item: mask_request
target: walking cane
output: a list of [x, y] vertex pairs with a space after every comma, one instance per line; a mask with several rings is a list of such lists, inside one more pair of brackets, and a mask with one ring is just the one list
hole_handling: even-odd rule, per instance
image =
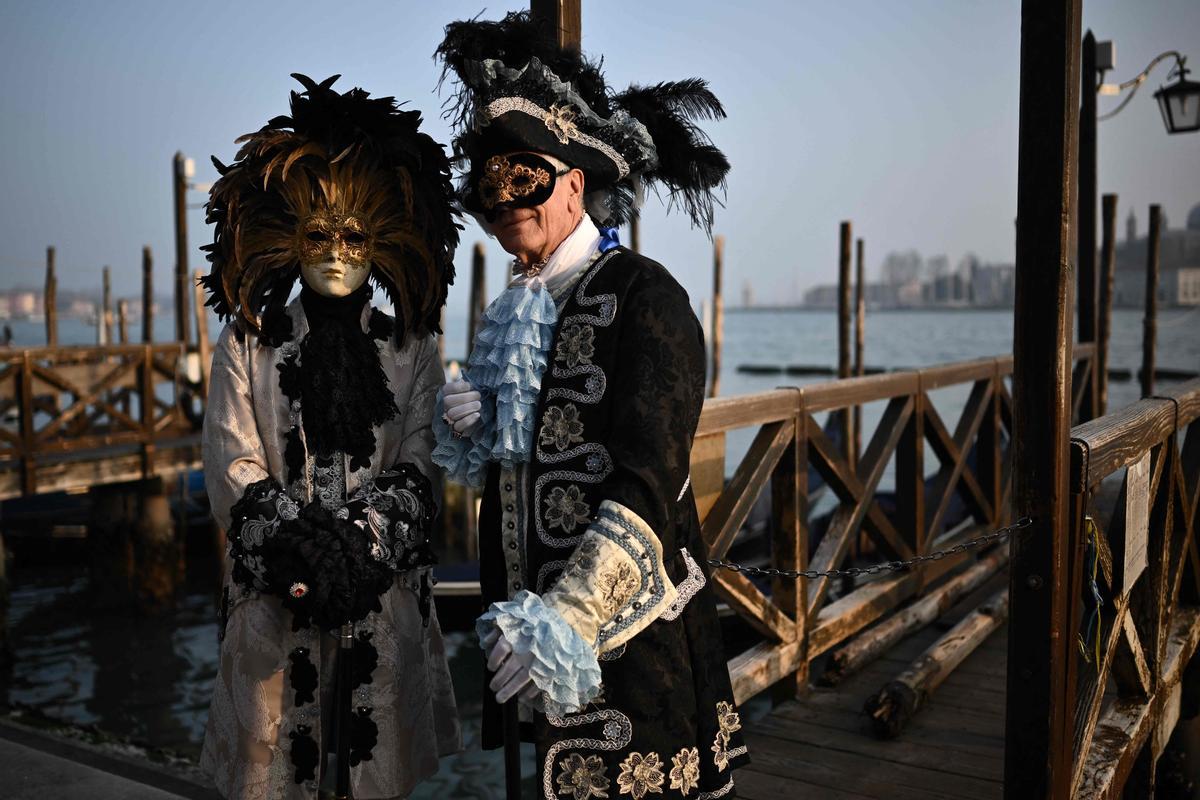
[[520, 747], [519, 719], [517, 701], [515, 697], [503, 704], [503, 728], [506, 800], [521, 800]]
[[353, 624], [348, 623], [341, 626], [337, 656], [335, 692], [336, 700], [335, 727], [336, 761], [336, 800], [352, 800], [350, 792], [350, 766], [349, 761], [350, 739], [350, 710], [352, 699], [351, 686], [352, 680]]

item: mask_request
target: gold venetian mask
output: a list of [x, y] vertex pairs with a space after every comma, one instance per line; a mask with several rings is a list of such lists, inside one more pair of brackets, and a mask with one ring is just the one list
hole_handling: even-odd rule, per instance
[[305, 266], [334, 261], [340, 261], [356, 269], [370, 266], [372, 256], [373, 240], [363, 221], [354, 215], [340, 214], [331, 210], [326, 209], [314, 213], [302, 222], [298, 229], [299, 240], [297, 249], [301, 257], [301, 264]]

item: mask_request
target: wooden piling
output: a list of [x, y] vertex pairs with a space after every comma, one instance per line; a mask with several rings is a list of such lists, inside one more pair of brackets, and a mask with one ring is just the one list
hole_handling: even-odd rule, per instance
[[[864, 375], [865, 325], [865, 294], [864, 243], [862, 238], [858, 238], [856, 242], [855, 265], [856, 278], [855, 307], [854, 375], [860, 377]], [[854, 463], [856, 463], [861, 452], [862, 425], [862, 406], [855, 406], [853, 417], [853, 443]]]
[[581, 46], [582, 25], [581, 16], [581, 0], [530, 0], [531, 15], [536, 19], [545, 20], [547, 24], [554, 27], [558, 33], [558, 43], [561, 48], [579, 51]]
[[[1095, 38], [1090, 29], [1084, 36], [1081, 48], [1080, 97], [1078, 148], [1077, 289], [1078, 339], [1080, 343], [1096, 342], [1097, 335], [1096, 224], [1097, 198], [1097, 135]], [[1093, 359], [1092, 369], [1083, 389], [1078, 422], [1086, 422], [1098, 416], [1099, 373], [1097, 369], [1097, 360]]]
[[120, 299], [117, 304], [117, 323], [118, 339], [119, 343], [123, 345], [128, 343], [128, 301], [125, 299]]
[[[839, 379], [849, 378], [851, 374], [851, 265], [852, 230], [851, 221], [840, 222], [838, 284], [838, 357], [837, 367]], [[852, 466], [854, 462], [852, 419], [849, 409], [837, 412], [842, 448]]]
[[1097, 319], [1097, 347], [1095, 365], [1097, 376], [1097, 417], [1106, 415], [1108, 406], [1109, 362], [1113, 292], [1115, 275], [1115, 248], [1116, 234], [1115, 223], [1118, 195], [1105, 193], [1102, 197], [1102, 238], [1100, 259], [1099, 296]]
[[173, 161], [173, 186], [175, 249], [176, 260], [175, 271], [175, 294], [176, 340], [183, 343], [186, 350], [190, 345], [190, 329], [188, 317], [188, 298], [189, 294], [188, 279], [189, 274], [187, 236], [186, 199], [187, 184], [186, 169], [186, 160], [181, 152], [176, 152]]
[[1068, 625], [1068, 522], [1070, 502], [1068, 487], [1072, 321], [1073, 202], [1078, 112], [1081, 0], [1022, 0], [1014, 345], [1012, 467], [1016, 513], [1031, 518], [1032, 524], [1013, 538], [1011, 548], [1010, 592], [1012, 629], [1021, 633], [1008, 638], [1004, 797], [1008, 800], [1069, 797], [1073, 692], [1068, 691], [1068, 657], [1074, 630]]
[[483, 242], [475, 242], [472, 258], [472, 268], [468, 316], [468, 328], [464, 364], [472, 349], [475, 336], [482, 326], [483, 313], [487, 305], [486, 282], [486, 251]]
[[633, 213], [629, 223], [629, 229], [630, 239], [629, 246], [632, 251], [637, 253], [641, 253], [640, 244], [640, 212], [636, 210]]
[[6, 670], [11, 662], [11, 650], [8, 638], [8, 612], [10, 601], [10, 591], [7, 576], [7, 562], [6, 553], [2, 531], [0, 531], [0, 671]]
[[200, 370], [201, 398], [206, 398], [211, 374], [211, 345], [208, 328], [207, 308], [204, 302], [204, 288], [201, 282], [203, 275], [202, 271], [196, 270], [193, 276], [192, 287], [194, 295], [193, 307], [195, 311], [195, 318], [197, 334], [197, 353], [199, 358]]
[[113, 314], [111, 284], [111, 270], [109, 266], [104, 266], [102, 270], [102, 322], [103, 338], [101, 344], [110, 345], [114, 343], [113, 332]]
[[722, 295], [724, 236], [718, 234], [714, 239], [712, 326], [710, 346], [711, 354], [709, 397], [717, 397], [720, 389], [721, 354], [723, 335], [723, 302]]
[[1141, 381], [1142, 397], [1150, 397], [1154, 392], [1156, 349], [1157, 314], [1157, 294], [1160, 256], [1161, 220], [1161, 207], [1157, 204], [1152, 204], [1149, 209], [1149, 224], [1147, 246], [1145, 308], [1143, 324], [1143, 354], [1141, 370]]
[[52, 246], [47, 247], [45, 288], [44, 293], [44, 315], [46, 334], [47, 347], [56, 347], [58, 343], [57, 328], [57, 288], [56, 265], [56, 249]]
[[153, 339], [153, 324], [154, 320], [153, 307], [153, 263], [151, 247], [147, 245], [142, 248], [142, 339], [143, 343], [151, 343]]

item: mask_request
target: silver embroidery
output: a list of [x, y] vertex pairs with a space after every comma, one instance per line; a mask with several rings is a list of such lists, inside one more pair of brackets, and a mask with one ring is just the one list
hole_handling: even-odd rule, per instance
[[564, 717], [547, 715], [546, 719], [552, 727], [561, 728], [574, 727], [604, 720], [608, 720], [603, 728], [604, 739], [577, 738], [560, 740], [549, 748], [544, 761], [542, 786], [545, 800], [557, 800], [552, 782], [552, 772], [558, 753], [564, 750], [582, 748], [605, 751], [616, 751], [628, 745], [632, 737], [632, 725], [628, 717], [615, 709], [605, 709], [597, 711]]
[[[606, 462], [605, 467], [600, 473], [590, 474], [568, 470], [558, 470], [545, 473], [539, 477], [535, 483], [534, 492], [534, 503], [539, 508], [542, 502], [542, 492], [546, 484], [552, 481], [571, 481], [593, 484], [603, 482], [612, 471], [611, 464], [605, 452]], [[580, 541], [582, 534], [564, 537], [553, 537], [546, 531], [540, 514], [534, 514], [534, 521], [539, 540], [550, 547], [559, 548], [572, 548]]]
[[702, 792], [697, 796], [696, 800], [717, 800], [729, 794], [734, 789], [734, 782], [732, 776], [727, 783], [721, 788], [711, 792]]
[[603, 653], [598, 656], [598, 661], [606, 662], [615, 661], [625, 654], [627, 643], [623, 643], [617, 647]]
[[[508, 112], [518, 111], [546, 122], [553, 116], [550, 111], [523, 97], [502, 97], [491, 102], [483, 110], [483, 118], [489, 122]], [[618, 180], [627, 176], [630, 170], [627, 162], [615, 149], [601, 140], [579, 131], [574, 125], [564, 129], [552, 128], [560, 137], [564, 135], [584, 145], [598, 150], [611, 160], [617, 168], [619, 174]]]
[[536, 587], [537, 593], [542, 594], [545, 590], [545, 583], [548, 576], [556, 570], [560, 570], [566, 567], [569, 561], [563, 560], [556, 560], [545, 563], [539, 570]]
[[560, 398], [577, 402], [592, 404], [598, 403], [602, 397], [607, 387], [606, 375], [599, 366], [591, 365], [581, 365], [570, 369], [560, 369], [556, 366], [552, 370], [552, 375], [556, 378], [570, 378], [585, 374], [589, 376], [585, 382], [586, 394], [564, 387], [552, 387], [547, 394], [547, 399], [556, 399]]
[[687, 576], [677, 587], [677, 599], [661, 614], [660, 619], [668, 621], [673, 621], [678, 618], [687, 604], [699, 591], [706, 583], [706, 579], [701, 568], [686, 549], [680, 549], [687, 567]]
[[681, 502], [690, 485], [690, 473], [686, 479], [684, 484], [677, 498], [677, 502]]
[[[631, 598], [631, 603], [601, 627], [597, 634], [596, 647], [599, 651], [608, 639], [630, 627], [658, 604], [667, 591], [660, 578], [661, 565], [658, 561], [652, 544], [641, 531], [620, 517], [602, 511], [599, 518], [621, 528], [626, 536], [615, 537], [601, 525], [594, 526], [595, 530], [609, 538], [625, 550], [635, 562], [642, 577], [642, 589]], [[636, 546], [629, 541], [630, 536], [637, 542]]]

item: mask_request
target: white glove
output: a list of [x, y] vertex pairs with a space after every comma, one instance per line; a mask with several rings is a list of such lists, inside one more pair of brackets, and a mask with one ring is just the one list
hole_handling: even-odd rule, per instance
[[482, 400], [480, 392], [473, 389], [470, 383], [464, 380], [458, 380], [447, 383], [443, 388], [444, 418], [455, 433], [461, 436], [469, 435], [479, 423]]
[[520, 693], [520, 700], [526, 702], [532, 701], [540, 691], [531, 679], [530, 670], [534, 657], [531, 652], [520, 654], [514, 652], [506, 638], [495, 629], [485, 642], [485, 649], [490, 647], [487, 663], [488, 670], [494, 673], [489, 687], [496, 695], [497, 700], [501, 705]]

